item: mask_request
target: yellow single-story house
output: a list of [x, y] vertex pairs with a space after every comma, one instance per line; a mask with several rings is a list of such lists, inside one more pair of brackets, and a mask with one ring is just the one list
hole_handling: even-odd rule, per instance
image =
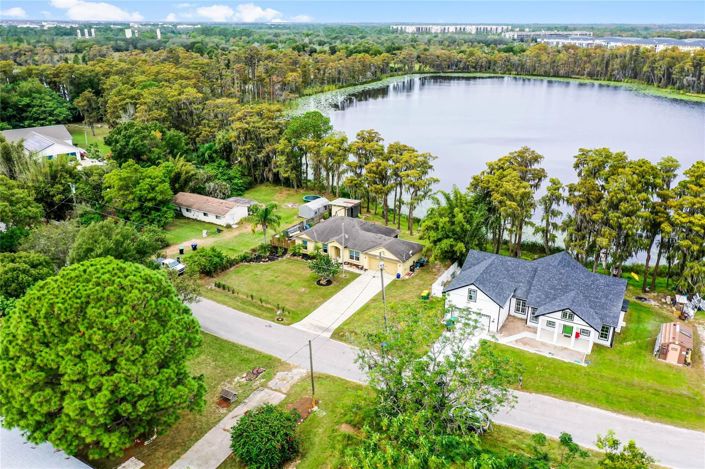
[[321, 222], [309, 229], [298, 234], [294, 237], [296, 244], [301, 245], [304, 252], [314, 253], [318, 244], [322, 252], [343, 263], [366, 270], [373, 269], [379, 269], [380, 260], [384, 262], [384, 268], [387, 274], [404, 276], [411, 271], [411, 267], [421, 257], [423, 246], [419, 243], [398, 239], [399, 231], [393, 228], [345, 216], [337, 216]]

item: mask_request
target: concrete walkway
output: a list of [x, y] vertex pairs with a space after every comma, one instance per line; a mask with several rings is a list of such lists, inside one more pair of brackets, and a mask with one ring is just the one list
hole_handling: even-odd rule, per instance
[[[532, 393], [516, 392], [518, 401], [513, 409], [499, 413], [494, 420], [498, 423], [533, 432], [540, 432], [557, 438], [561, 432], [571, 433], [576, 442], [586, 447], [594, 448], [596, 436], [613, 429], [622, 441], [632, 439], [661, 465], [681, 469], [701, 469], [705, 467], [705, 433], [644, 420], [592, 407]], [[291, 327], [279, 325], [240, 312], [208, 300], [202, 300], [190, 306], [204, 330], [225, 339], [275, 356], [304, 368], [308, 368], [308, 340], [313, 339], [314, 370], [364, 384], [367, 379], [356, 363], [357, 349], [346, 344]], [[576, 368], [576, 379], [580, 378], [580, 368]]]
[[296, 368], [290, 371], [280, 372], [267, 384], [267, 388], [257, 389], [207, 433], [173, 464], [169, 469], [217, 469], [227, 458], [231, 453], [231, 436], [230, 431], [244, 414], [248, 411], [265, 404], [279, 404], [285, 397], [285, 393], [299, 380], [306, 374], [306, 369]]
[[[327, 337], [332, 335], [333, 331], [381, 291], [380, 271], [366, 271], [302, 320], [290, 326]], [[385, 273], [384, 278], [385, 288], [395, 277]]]

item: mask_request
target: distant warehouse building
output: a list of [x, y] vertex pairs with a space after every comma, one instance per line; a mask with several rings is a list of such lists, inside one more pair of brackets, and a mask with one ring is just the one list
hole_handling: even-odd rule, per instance
[[181, 214], [185, 217], [219, 225], [223, 226], [234, 225], [238, 223], [241, 219], [248, 216], [248, 205], [232, 201], [224, 200], [192, 193], [180, 192], [174, 196], [173, 200], [174, 204], [178, 207]]

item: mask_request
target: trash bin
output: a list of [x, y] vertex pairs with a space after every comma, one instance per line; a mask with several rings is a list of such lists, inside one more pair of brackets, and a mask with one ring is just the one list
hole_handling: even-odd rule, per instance
[[208, 236], [208, 231], [209, 230], [205, 229], [203, 230], [202, 231], [202, 237], [205, 238]]
[[185, 250], [184, 246], [179, 246], [179, 253], [180, 255], [184, 255], [185, 251]]
[[197, 243], [192, 243], [191, 245], [192, 251], [196, 251], [198, 246]]
[[398, 272], [396, 275], [396, 279], [400, 279], [401, 277], [401, 273]]

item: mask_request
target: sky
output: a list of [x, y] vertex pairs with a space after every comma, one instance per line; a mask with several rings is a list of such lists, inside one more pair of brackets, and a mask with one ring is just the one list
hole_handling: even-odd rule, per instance
[[313, 1], [283, 0], [275, 1], [171, 0], [0, 0], [0, 18], [17, 20], [132, 21], [210, 22], [243, 23], [276, 22], [361, 23], [419, 22], [428, 23], [608, 23], [667, 24], [692, 24], [705, 25], [705, 0], [610, 0], [606, 1], [570, 0], [537, 1], [533, 0], [453, 1], [386, 0], [382, 1], [356, 0], [323, 0]]

